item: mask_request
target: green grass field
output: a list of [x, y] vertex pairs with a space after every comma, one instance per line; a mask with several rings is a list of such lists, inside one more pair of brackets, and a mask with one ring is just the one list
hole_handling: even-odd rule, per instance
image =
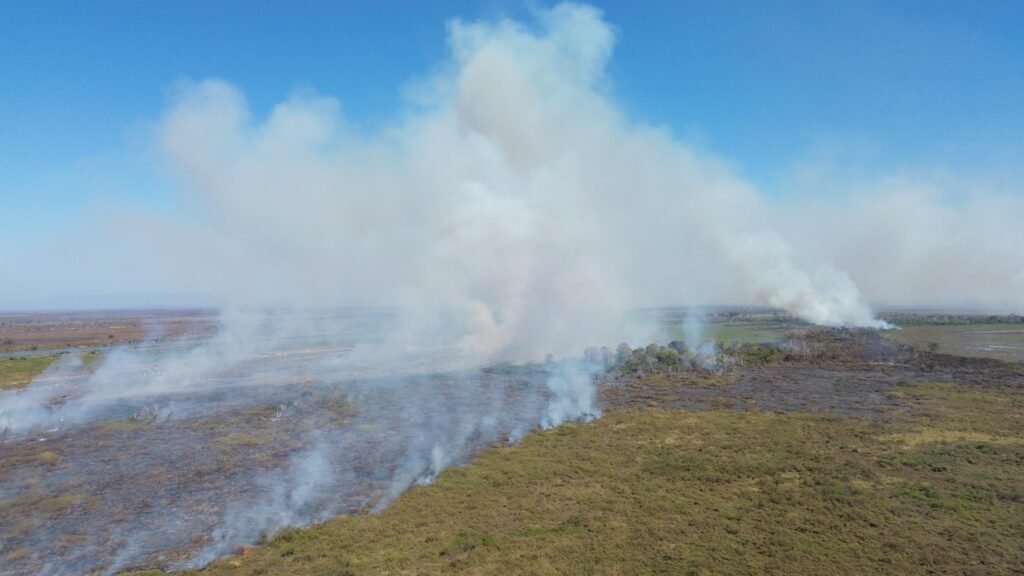
[[[50, 354], [37, 356], [16, 356], [0, 357], [0, 391], [24, 388], [30, 384], [34, 378], [42, 374], [45, 370], [62, 356], [61, 354]], [[95, 368], [103, 355], [101, 351], [90, 351], [81, 353], [82, 367], [87, 370]]]
[[[787, 331], [797, 326], [795, 323], [775, 321], [743, 321], [731, 322], [726, 321], [722, 322], [709, 322], [704, 327], [704, 337], [712, 340], [720, 345], [731, 344], [759, 344], [784, 340]], [[675, 322], [662, 325], [665, 340], [684, 340], [684, 330], [681, 323]]]
[[54, 355], [44, 356], [16, 357], [0, 357], [0, 391], [4, 390], [24, 388], [37, 376], [53, 363], [60, 356]]
[[897, 394], [915, 408], [907, 419], [883, 423], [810, 414], [649, 409], [611, 412], [598, 421], [534, 433], [517, 446], [492, 449], [468, 466], [445, 472], [434, 484], [411, 490], [380, 514], [337, 518], [319, 527], [288, 530], [247, 554], [220, 559], [203, 575], [340, 574], [655, 574], [1020, 574], [1024, 566], [1024, 392], [1003, 390], [979, 390], [950, 385], [926, 384], [902, 388]]
[[786, 331], [792, 328], [792, 326], [778, 323], [747, 323], [739, 322], [735, 323], [721, 322], [708, 325], [709, 336], [721, 345], [730, 343], [749, 344], [760, 344], [782, 340]]
[[898, 342], [911, 345], [920, 349], [965, 356], [994, 358], [1002, 360], [1024, 362], [1024, 326], [1017, 324], [963, 324], [961, 325], [916, 325], [886, 332], [886, 336]]

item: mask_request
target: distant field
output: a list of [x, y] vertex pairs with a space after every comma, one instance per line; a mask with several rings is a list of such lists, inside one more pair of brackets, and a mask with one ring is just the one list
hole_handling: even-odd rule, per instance
[[755, 344], [771, 342], [781, 340], [784, 336], [786, 331], [794, 327], [792, 324], [775, 322], [752, 323], [738, 322], [734, 323], [726, 322], [709, 324], [708, 329], [710, 337], [720, 344], [732, 343], [749, 344]]
[[599, 421], [532, 434], [517, 446], [492, 449], [471, 465], [445, 472], [434, 484], [414, 489], [380, 514], [337, 518], [317, 528], [285, 530], [266, 545], [216, 562], [201, 574], [442, 574], [446, 573], [613, 574], [663, 573], [702, 574], [820, 573], [825, 566], [830, 574], [1008, 574], [1024, 572], [1024, 418], [1024, 392], [975, 389], [948, 384], [918, 384], [894, 392], [913, 409], [906, 421], [875, 422], [810, 414], [652, 409], [611, 412]]
[[[759, 344], [778, 341], [783, 339], [787, 331], [802, 325], [802, 323], [772, 320], [756, 321], [711, 321], [703, 326], [703, 337], [714, 341], [721, 345], [733, 343], [744, 344]], [[681, 322], [668, 322], [663, 325], [664, 339], [669, 340], [675, 339], [684, 340], [684, 330]]]
[[132, 310], [126, 311], [74, 312], [0, 313], [0, 352], [47, 350], [118, 345], [148, 340], [173, 339], [188, 334], [210, 334], [215, 326], [215, 317], [210, 311], [180, 310]]
[[1024, 324], [966, 324], [964, 325], [926, 325], [912, 326], [886, 332], [886, 336], [898, 342], [911, 345], [919, 349], [964, 356], [993, 358], [1002, 360], [1024, 362]]

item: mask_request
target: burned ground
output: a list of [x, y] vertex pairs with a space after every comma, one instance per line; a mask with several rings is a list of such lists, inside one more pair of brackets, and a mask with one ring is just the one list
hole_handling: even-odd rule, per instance
[[[420, 450], [417, 443], [428, 441], [444, 449], [445, 465], [463, 463], [481, 448], [520, 437], [536, 424], [533, 415], [542, 411], [533, 388], [543, 386], [542, 371], [517, 369], [510, 373], [492, 370], [481, 374], [424, 376], [397, 388], [387, 381], [367, 382], [356, 388], [336, 382], [222, 389], [203, 395], [191, 394], [180, 402], [190, 410], [181, 417], [173, 415], [173, 401], [141, 398], [112, 407], [102, 421], [66, 430], [41, 431], [0, 443], [0, 531], [4, 574], [108, 572], [138, 566], [180, 567], [203, 555], [224, 553], [220, 546], [259, 537], [245, 531], [262, 522], [280, 529], [275, 516], [284, 515], [283, 525], [324, 520], [335, 514], [365, 512], [387, 503], [431, 470], [430, 449]], [[273, 502], [276, 484], [300, 485], [309, 456], [322, 458], [332, 473], [312, 488], [306, 500]], [[486, 421], [465, 421], [451, 415], [461, 413], [490, 414]], [[268, 506], [252, 523], [246, 515]], [[415, 418], [401, 408], [415, 404]]]
[[600, 394], [606, 406], [623, 409], [645, 407], [701, 409], [725, 407], [743, 410], [822, 412], [834, 415], [876, 419], [892, 418], [907, 410], [905, 403], [889, 393], [897, 387], [916, 382], [948, 382], [983, 387], [1024, 387], [1024, 365], [983, 358], [969, 358], [917, 350], [895, 343], [872, 330], [837, 330], [807, 329], [790, 333], [785, 340], [769, 345], [746, 346], [734, 352], [742, 365], [717, 373], [704, 370], [685, 369], [655, 362], [645, 369], [617, 370], [610, 374]]

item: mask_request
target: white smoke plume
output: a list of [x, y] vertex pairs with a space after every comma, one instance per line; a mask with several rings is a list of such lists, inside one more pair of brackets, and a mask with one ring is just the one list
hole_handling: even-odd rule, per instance
[[564, 4], [540, 12], [537, 27], [512, 22], [448, 24], [451, 58], [443, 72], [418, 82], [417, 98], [393, 125], [367, 135], [345, 123], [339, 102], [327, 97], [302, 93], [275, 107], [266, 119], [254, 119], [240, 90], [215, 79], [185, 86], [159, 126], [158, 137], [173, 173], [209, 207], [209, 218], [198, 231], [169, 229], [164, 247], [191, 240], [197, 244], [175, 246], [172, 256], [231, 304], [397, 304], [405, 313], [409, 339], [451, 342], [485, 359], [521, 360], [578, 349], [582, 343], [614, 341], [624, 311], [635, 306], [678, 303], [709, 282], [694, 276], [721, 277], [722, 300], [751, 300], [786, 309], [814, 323], [879, 326], [853, 282], [826, 257], [799, 263], [784, 235], [765, 226], [763, 201], [754, 189], [713, 158], [702, 155], [661, 130], [625, 118], [609, 93], [605, 69], [617, 36], [594, 7]]
[[[801, 211], [783, 211], [778, 218], [811, 255], [829, 254], [875, 302], [895, 305], [964, 307], [997, 312], [1024, 313], [1024, 228], [1016, 222], [1024, 211], [1024, 196], [981, 179], [972, 180], [940, 175], [901, 175], [845, 184], [848, 193], [831, 195], [830, 201], [811, 195], [802, 184]], [[828, 190], [830, 182], [817, 181], [814, 188]], [[812, 219], [799, 216], [813, 213]]]

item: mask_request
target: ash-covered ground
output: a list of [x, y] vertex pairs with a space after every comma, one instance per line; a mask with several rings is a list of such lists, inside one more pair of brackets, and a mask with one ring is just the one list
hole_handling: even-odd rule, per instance
[[5, 561], [4, 574], [75, 574], [143, 566], [177, 567], [201, 564], [284, 526], [308, 524], [341, 513], [354, 513], [382, 506], [414, 483], [425, 481], [448, 465], [459, 464], [485, 445], [516, 439], [538, 423], [545, 382], [543, 371], [526, 371], [512, 375], [480, 373], [408, 377], [398, 382], [382, 378], [358, 382], [313, 382], [228, 389], [189, 395], [188, 401], [205, 405], [202, 411], [181, 419], [161, 414], [181, 398], [148, 398], [115, 406], [103, 420], [67, 430], [41, 431], [0, 443], [0, 488], [4, 511], [0, 518], [5, 552], [24, 550]]
[[487, 369], [470, 368], [448, 349], [414, 349], [397, 356], [380, 342], [393, 320], [389, 314], [342, 312], [307, 334], [308, 318], [261, 316], [240, 330], [238, 321], [214, 336], [104, 351], [102, 360], [86, 364], [78, 353], [65, 353], [27, 387], [0, 394], [0, 558], [0, 574], [61, 574], [110, 573], [136, 567], [180, 568], [200, 565], [287, 526], [306, 525], [339, 514], [378, 510], [415, 483], [428, 482], [445, 467], [462, 464], [483, 447], [515, 441], [534, 428], [598, 416], [590, 372], [571, 362]]
[[478, 369], [463, 368], [440, 350], [421, 350], [383, 368], [377, 355], [360, 353], [366, 343], [376, 343], [385, 319], [355, 313], [333, 323], [331, 337], [313, 341], [296, 337], [238, 344], [236, 334], [204, 342], [178, 342], [167, 353], [151, 348], [110, 353], [101, 365], [79, 365], [70, 354], [25, 389], [0, 395], [4, 439], [0, 444], [0, 574], [84, 574], [152, 567], [168, 569], [199, 566], [288, 526], [311, 524], [335, 515], [368, 512], [385, 506], [410, 486], [429, 481], [443, 468], [468, 462], [481, 448], [514, 441], [537, 427], [596, 417], [603, 410], [649, 406], [784, 411], [823, 411], [848, 418], [899, 419], [907, 407], [890, 390], [917, 381], [953, 381], [967, 385], [1024, 387], [1024, 368], [1018, 363], [956, 357], [902, 346], [874, 330], [822, 329], [781, 325], [771, 338], [707, 347], [706, 342], [587, 350], [583, 360]]

